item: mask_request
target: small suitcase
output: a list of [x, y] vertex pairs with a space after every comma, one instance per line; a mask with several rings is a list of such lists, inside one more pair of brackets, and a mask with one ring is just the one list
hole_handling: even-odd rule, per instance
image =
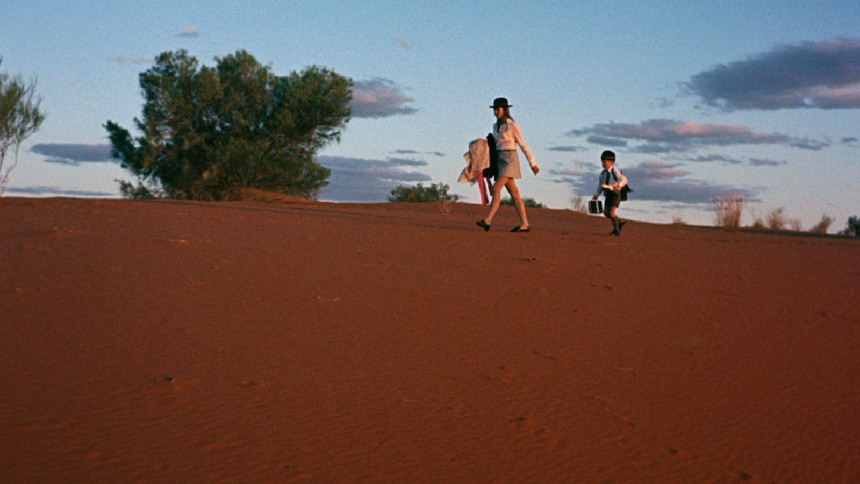
[[602, 201], [598, 200], [592, 200], [588, 202], [588, 212], [591, 214], [602, 214], [603, 210], [603, 205]]

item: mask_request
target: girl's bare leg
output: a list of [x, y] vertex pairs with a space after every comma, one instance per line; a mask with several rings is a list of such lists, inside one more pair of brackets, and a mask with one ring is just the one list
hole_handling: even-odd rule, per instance
[[520, 228], [528, 228], [529, 226], [526, 214], [525, 206], [517, 186], [514, 179], [509, 178], [506, 187], [512, 198], [515, 207], [520, 219], [521, 224]]
[[501, 190], [508, 182], [508, 180], [513, 180], [508, 177], [501, 177], [493, 186], [493, 191], [492, 200], [489, 211], [487, 215], [484, 220], [488, 225], [492, 225], [492, 220], [500, 205]]

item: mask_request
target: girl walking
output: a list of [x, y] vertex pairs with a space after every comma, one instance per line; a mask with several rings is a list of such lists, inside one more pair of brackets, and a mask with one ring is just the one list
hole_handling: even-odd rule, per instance
[[506, 188], [510, 194], [520, 219], [520, 225], [510, 231], [514, 232], [529, 232], [529, 226], [524, 205], [518, 188], [514, 179], [522, 178], [517, 148], [518, 145], [525, 155], [533, 173], [537, 176], [539, 169], [535, 162], [534, 157], [524, 140], [519, 126], [510, 115], [510, 106], [506, 98], [501, 97], [495, 99], [491, 107], [496, 118], [492, 134], [495, 141], [498, 155], [498, 168], [493, 188], [492, 201], [487, 217], [475, 223], [486, 231], [490, 230], [493, 218], [499, 207], [502, 187]]

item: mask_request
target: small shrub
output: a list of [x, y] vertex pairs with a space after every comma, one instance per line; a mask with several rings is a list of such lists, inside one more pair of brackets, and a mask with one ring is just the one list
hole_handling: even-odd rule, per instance
[[754, 229], [763, 229], [765, 228], [765, 224], [762, 218], [758, 216], [755, 216], [752, 225], [750, 226]]
[[672, 223], [676, 225], [684, 225], [686, 224], [682, 217], [678, 215], [673, 215], [672, 219]]
[[743, 210], [743, 197], [739, 196], [728, 196], [721, 198], [718, 197], [714, 199], [717, 220], [716, 221], [717, 226], [722, 227], [727, 230], [734, 231], [738, 229], [740, 225], [741, 217]]
[[843, 235], [856, 236], [860, 236], [860, 217], [856, 216], [851, 216], [848, 220], [845, 229], [839, 233]]
[[800, 219], [789, 219], [788, 223], [790, 230], [797, 232], [802, 231], [802, 220]]
[[587, 213], [587, 203], [584, 197], [580, 195], [576, 195], [571, 198], [570, 202], [572, 207], [574, 211], [582, 213]]
[[769, 212], [766, 217], [766, 223], [767, 227], [771, 230], [783, 230], [786, 224], [786, 221], [784, 213], [784, 208], [780, 207]]
[[391, 195], [387, 198], [389, 202], [399, 202], [422, 203], [442, 202], [444, 204], [457, 201], [458, 195], [449, 195], [448, 191], [450, 187], [446, 184], [432, 184], [428, 187], [424, 187], [422, 183], [418, 183], [417, 186], [411, 187], [400, 185], [391, 191]]
[[[537, 202], [531, 198], [522, 198], [525, 207], [530, 208], [547, 208], [541, 203]], [[504, 198], [500, 201], [500, 205], [513, 206], [513, 198]]]
[[819, 222], [810, 229], [810, 233], [823, 234], [827, 234], [830, 226], [834, 221], [834, 219], [824, 214]]

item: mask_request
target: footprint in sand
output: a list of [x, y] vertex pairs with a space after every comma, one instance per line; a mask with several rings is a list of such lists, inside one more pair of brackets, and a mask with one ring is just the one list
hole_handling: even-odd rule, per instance
[[518, 371], [510, 368], [504, 365], [500, 365], [495, 373], [484, 377], [488, 380], [504, 385], [508, 385], [512, 382], [513, 378], [517, 376]]
[[255, 380], [244, 380], [239, 382], [239, 385], [243, 387], [252, 389], [253, 390], [260, 390], [264, 385], [259, 382]]

